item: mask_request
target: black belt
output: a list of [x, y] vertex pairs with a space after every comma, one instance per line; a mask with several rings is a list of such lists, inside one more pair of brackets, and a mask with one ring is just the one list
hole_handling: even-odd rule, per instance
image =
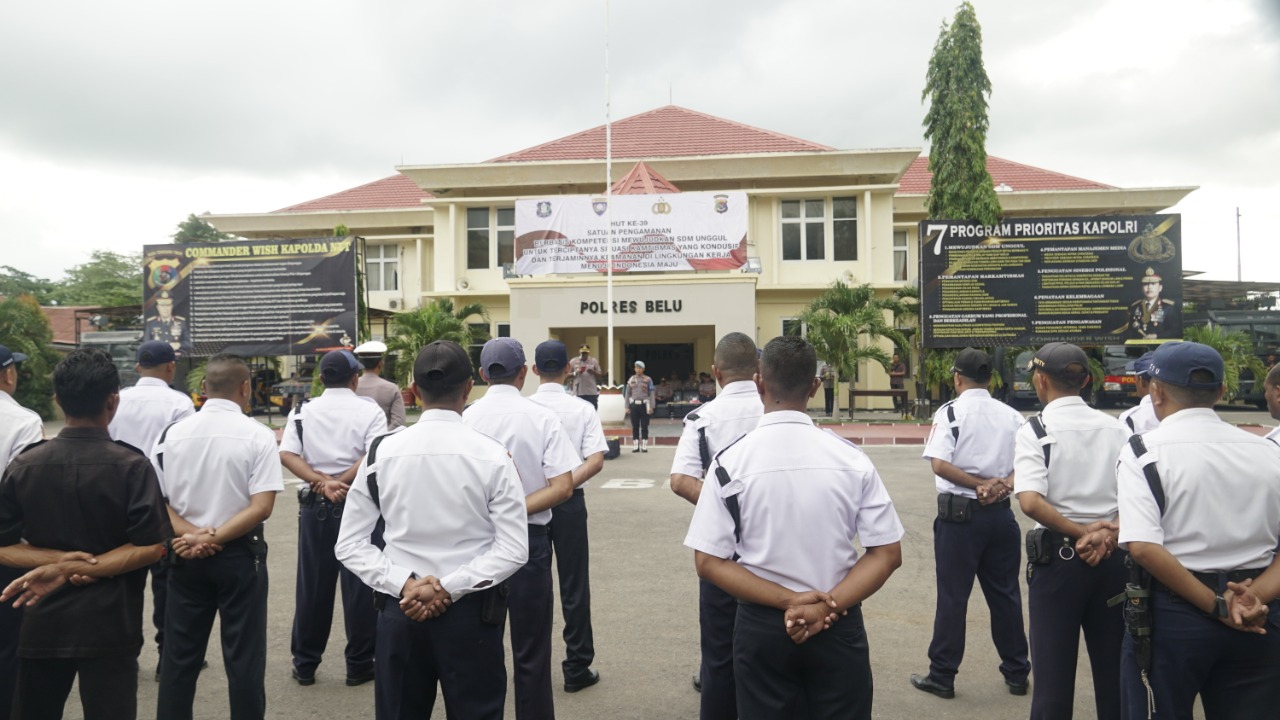
[[[1247, 579], [1254, 579], [1262, 574], [1267, 568], [1256, 568], [1252, 569], [1242, 569], [1219, 573], [1209, 572], [1200, 572], [1192, 571], [1192, 575], [1202, 584], [1216, 593], [1224, 592], [1228, 582], [1240, 583]], [[1152, 583], [1153, 589], [1161, 590], [1177, 599], [1182, 600], [1179, 596], [1163, 584], [1153, 578]]]
[[1007, 509], [1011, 508], [1011, 502], [1009, 497], [995, 503], [984, 505], [977, 499], [962, 495], [957, 495], [950, 493], [940, 493], [940, 496], [952, 495], [952, 496], [969, 500], [971, 509], [983, 510], [996, 509], [1002, 508]]
[[528, 532], [530, 536], [547, 536], [549, 531], [547, 525], [541, 525], [530, 523], [528, 526]]

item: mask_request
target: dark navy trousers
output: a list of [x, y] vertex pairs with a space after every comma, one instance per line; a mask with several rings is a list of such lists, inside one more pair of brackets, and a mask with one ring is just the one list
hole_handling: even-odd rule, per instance
[[1124, 634], [1122, 606], [1108, 607], [1106, 601], [1124, 591], [1127, 575], [1123, 551], [1118, 551], [1094, 568], [1069, 553], [1070, 560], [1062, 560], [1056, 547], [1053, 558], [1048, 565], [1032, 565], [1029, 577], [1030, 642], [1034, 681], [1030, 716], [1032, 720], [1071, 720], [1073, 713], [1080, 634], [1082, 630], [1089, 657], [1097, 720], [1117, 720], [1120, 716], [1120, 646]]
[[937, 582], [937, 600], [933, 638], [929, 648], [930, 677], [946, 687], [952, 687], [964, 655], [968, 604], [975, 576], [983, 592], [991, 614], [991, 631], [993, 642], [1002, 661], [999, 669], [1007, 680], [1023, 682], [1029, 673], [1027, 642], [1023, 622], [1019, 577], [1021, 558], [1021, 540], [1019, 527], [1009, 507], [989, 507], [973, 511], [971, 523], [953, 523], [934, 519], [934, 545]]
[[735, 720], [738, 716], [733, 655], [735, 622], [738, 611], [738, 602], [734, 597], [707, 580], [699, 579], [699, 616], [701, 659], [700, 674], [702, 685], [700, 700], [700, 720]]
[[529, 529], [529, 561], [507, 580], [510, 589], [509, 608], [516, 716], [517, 720], [553, 720], [554, 714], [551, 680], [551, 634], [554, 604], [551, 573], [551, 550], [546, 526], [530, 524]]
[[566, 657], [562, 664], [565, 681], [584, 677], [589, 671], [595, 656], [591, 620], [589, 569], [589, 549], [587, 527], [587, 513], [584, 490], [577, 488], [570, 499], [554, 508], [552, 521], [547, 525], [559, 583], [561, 608], [564, 620], [563, 638], [566, 646]]
[[[17, 650], [23, 610], [12, 608], [12, 602], [0, 603], [0, 720], [9, 720], [19, 671], [19, 662], [17, 656]], [[25, 574], [26, 570], [0, 566], [0, 582], [5, 586]]]
[[[1151, 720], [1191, 720], [1194, 701], [1199, 694], [1206, 720], [1247, 720], [1276, 717], [1280, 712], [1280, 602], [1271, 602], [1265, 635], [1249, 634], [1230, 628], [1163, 590], [1152, 592], [1153, 622], [1153, 665], [1149, 680], [1156, 708]], [[1125, 632], [1121, 660], [1123, 716], [1126, 720], [1147, 720], [1148, 696], [1135, 660], [1131, 638]]]
[[[347, 676], [366, 673], [373, 668], [376, 618], [373, 591], [337, 561], [334, 550], [341, 523], [341, 504], [336, 506], [324, 499], [319, 499], [312, 506], [300, 506], [298, 522], [299, 532], [295, 602], [295, 615], [291, 638], [291, 651], [294, 665], [300, 675], [312, 676], [321, 662], [331, 630], [337, 584], [341, 586], [344, 623], [347, 639], [344, 651]], [[375, 539], [380, 541], [380, 532], [375, 532]]]

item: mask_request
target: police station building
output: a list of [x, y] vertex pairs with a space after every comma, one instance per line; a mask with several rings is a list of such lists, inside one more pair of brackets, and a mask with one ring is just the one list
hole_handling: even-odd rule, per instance
[[[716, 339], [730, 331], [743, 331], [762, 343], [784, 332], [804, 306], [838, 278], [850, 284], [870, 283], [883, 296], [918, 280], [918, 223], [922, 220], [930, 177], [919, 148], [843, 150], [669, 105], [612, 123], [614, 193], [670, 196], [684, 192], [734, 192], [746, 195], [746, 265], [732, 270], [688, 270], [614, 274], [614, 347], [606, 347], [606, 280], [602, 273], [515, 275], [515, 205], [518, 200], [564, 196], [598, 196], [604, 193], [605, 133], [604, 125], [477, 164], [400, 166], [390, 177], [271, 212], [204, 216], [217, 229], [250, 239], [327, 237], [339, 224], [366, 240], [365, 281], [372, 307], [400, 312], [446, 296], [458, 304], [481, 302], [491, 314], [491, 335], [516, 337], [529, 349], [550, 336], [574, 349], [585, 342], [621, 382], [635, 359], [644, 359], [655, 378], [709, 371]], [[1195, 188], [1120, 188], [992, 157], [987, 164], [1007, 217], [1154, 213], [1174, 205]], [[877, 364], [862, 369], [859, 387], [887, 389], [889, 379]]]

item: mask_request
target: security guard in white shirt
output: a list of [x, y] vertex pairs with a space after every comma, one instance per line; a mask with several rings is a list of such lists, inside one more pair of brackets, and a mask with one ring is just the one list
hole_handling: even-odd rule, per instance
[[1023, 421], [1021, 414], [991, 396], [987, 388], [993, 369], [989, 354], [968, 347], [957, 354], [952, 372], [957, 398], [939, 408], [923, 457], [931, 462], [937, 490], [938, 514], [933, 524], [937, 598], [933, 635], [929, 648], [930, 668], [926, 676], [911, 675], [912, 686], [946, 699], [954, 698], [954, 681], [964, 655], [967, 611], [976, 576], [991, 614], [991, 634], [1001, 661], [999, 669], [1011, 694], [1026, 695], [1029, 666], [1019, 581], [1021, 550], [1020, 532], [1009, 503], [1013, 465], [1013, 439]]
[[[170, 387], [176, 374], [176, 354], [168, 342], [149, 341], [141, 344], [136, 353], [135, 369], [141, 377], [135, 386], [121, 390], [118, 409], [108, 429], [113, 440], [124, 442], [146, 454], [150, 452], [165, 427], [195, 413], [194, 404], [189, 396]], [[153, 603], [153, 623], [156, 628], [155, 639], [159, 656], [163, 657], [164, 613], [167, 602], [167, 564], [161, 561], [150, 568]], [[158, 680], [159, 668], [157, 664], [156, 674]]]
[[564, 624], [563, 636], [566, 646], [566, 658], [562, 664], [566, 692], [575, 692], [599, 683], [599, 672], [590, 668], [595, 655], [591, 621], [587, 513], [584, 488], [587, 481], [602, 470], [607, 445], [598, 413], [589, 403], [566, 393], [564, 382], [570, 371], [567, 349], [560, 341], [549, 340], [537, 345], [533, 372], [539, 376], [540, 384], [530, 399], [558, 415], [567, 436], [584, 461], [572, 473], [574, 489], [572, 497], [555, 508], [549, 527], [549, 538], [556, 565]]
[[347, 644], [344, 649], [347, 686], [357, 686], [373, 679], [376, 616], [372, 595], [358, 577], [341, 566], [334, 553], [347, 492], [370, 442], [387, 431], [386, 415], [378, 405], [355, 393], [361, 363], [346, 349], [327, 352], [317, 369], [326, 390], [318, 397], [293, 408], [287, 419], [280, 446], [280, 461], [297, 477], [307, 483], [299, 489], [298, 540], [295, 616], [291, 635], [292, 677], [302, 686], [314, 685], [316, 670], [322, 659], [332, 625], [336, 584], [340, 584]]
[[[725, 335], [716, 346], [711, 370], [722, 391], [714, 400], [685, 416], [683, 429], [672, 465], [670, 480], [672, 491], [696, 506], [703, 487], [703, 479], [715, 455], [755, 428], [764, 410], [754, 379], [758, 366], [759, 353], [753, 340], [745, 334], [736, 332]], [[707, 580], [699, 579], [699, 619], [701, 662], [699, 671], [694, 677], [694, 686], [700, 693], [700, 718], [732, 720], [737, 717], [732, 648], [737, 599]]]
[[1151, 578], [1150, 672], [1141, 672], [1132, 635], [1125, 634], [1122, 668], [1126, 718], [1189, 719], [1198, 694], [1207, 720], [1275, 717], [1280, 704], [1280, 563], [1276, 562], [1276, 541], [1280, 534], [1280, 447], [1218, 419], [1212, 408], [1223, 396], [1224, 365], [1221, 356], [1210, 347], [1196, 343], [1169, 343], [1154, 351], [1151, 396], [1160, 426], [1122, 448], [1118, 471], [1120, 524], [1119, 541]]
[[1153, 353], [1149, 352], [1134, 361], [1132, 373], [1135, 379], [1135, 386], [1140, 398], [1139, 404], [1124, 411], [1119, 417], [1120, 422], [1133, 434], [1144, 434], [1158, 426], [1159, 422], [1155, 415], [1149, 394], [1150, 372]]
[[[778, 337], [765, 346], [757, 383], [765, 410], [757, 428], [716, 456], [707, 475], [717, 480], [704, 485], [684, 544], [694, 550], [697, 573], [739, 599], [733, 649], [738, 713], [743, 720], [790, 717], [801, 704], [811, 717], [871, 718], [872, 675], [860, 604], [879, 589], [901, 562], [902, 527], [886, 489], [870, 460], [850, 443], [815, 428], [805, 408], [822, 384], [813, 374], [817, 363], [813, 347], [801, 337]], [[860, 558], [852, 539], [856, 536], [866, 551]]]
[[239, 357], [217, 354], [207, 362], [204, 386], [208, 399], [200, 412], [170, 426], [163, 432], [151, 455], [176, 535], [172, 549], [183, 560], [170, 569], [164, 652], [157, 708], [157, 720], [191, 720], [198, 675], [215, 616], [219, 617], [232, 720], [262, 720], [265, 716], [265, 672], [268, 578], [263, 524], [271, 514], [277, 493], [284, 489], [275, 436], [267, 427], [245, 415], [252, 395], [249, 368]]
[[[420, 420], [411, 427], [376, 439], [351, 486], [336, 548], [338, 559], [381, 597], [377, 636], [376, 717], [380, 720], [417, 720], [431, 716], [439, 681], [448, 717], [487, 720], [502, 719], [506, 694], [503, 637], [508, 578], [528, 561], [525, 494], [510, 456], [499, 442], [463, 424], [460, 414], [473, 385], [471, 364], [465, 350], [454, 343], [438, 340], [421, 349], [414, 364], [414, 389], [424, 407]], [[385, 520], [385, 549], [374, 545], [369, 537], [380, 520]]]
[[521, 395], [528, 368], [522, 346], [514, 339], [506, 337], [489, 340], [481, 350], [480, 373], [490, 384], [485, 396], [463, 411], [465, 424], [502, 442], [512, 455], [526, 494], [528, 521], [529, 560], [510, 580], [511, 595], [510, 616], [516, 715], [518, 720], [543, 720], [555, 717], [551, 685], [551, 630], [554, 601], [552, 589], [550, 546], [547, 527], [552, 518], [552, 508], [571, 498], [573, 490], [572, 471], [582, 463], [555, 414]]
[[1113, 528], [1117, 513], [1115, 463], [1127, 434], [1114, 417], [1088, 407], [1079, 394], [1091, 380], [1087, 355], [1077, 346], [1061, 342], [1045, 344], [1031, 359], [1032, 382], [1045, 409], [1020, 429], [1016, 439], [1014, 491], [1024, 514], [1038, 523], [1028, 534], [1028, 594], [1032, 661], [1035, 677], [1030, 717], [1034, 720], [1070, 719], [1074, 705], [1079, 638], [1082, 628], [1092, 671], [1096, 711], [1098, 720], [1109, 720], [1120, 717], [1119, 648], [1123, 633], [1121, 608], [1108, 606], [1108, 601], [1125, 588], [1126, 574], [1122, 553], [1099, 560], [1076, 551], [1080, 538], [1094, 531]]

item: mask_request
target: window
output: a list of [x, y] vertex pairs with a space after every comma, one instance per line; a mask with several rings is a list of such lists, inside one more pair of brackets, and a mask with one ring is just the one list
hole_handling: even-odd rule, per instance
[[[466, 210], [467, 269], [487, 269], [514, 262], [515, 215], [514, 208], [470, 208]], [[497, 263], [491, 263], [491, 259], [496, 257]]]
[[497, 323], [497, 337], [510, 337], [510, 327], [511, 327], [509, 323]]
[[498, 266], [514, 263], [514, 251], [515, 223], [514, 208], [498, 208], [496, 212], [497, 248]]
[[467, 269], [486, 269], [490, 267], [490, 249], [489, 208], [470, 208], [466, 210], [467, 264]]
[[373, 292], [398, 290], [398, 276], [399, 246], [394, 244], [366, 245], [365, 258], [366, 263], [365, 270], [367, 291]]
[[469, 323], [468, 328], [471, 334], [471, 343], [468, 348], [468, 352], [473, 368], [474, 377], [477, 383], [485, 383], [479, 372], [481, 354], [484, 344], [490, 339], [489, 330], [489, 325], [486, 323]]
[[825, 200], [787, 200], [781, 202], [783, 260], [821, 260], [825, 258]]
[[832, 199], [833, 259], [837, 261], [854, 261], [858, 260], [857, 249], [857, 199], [853, 197], [846, 197]]
[[908, 254], [908, 231], [895, 231], [893, 237], [893, 255], [894, 281], [903, 282], [908, 281], [908, 269], [909, 265]]
[[807, 329], [803, 322], [795, 318], [782, 318], [782, 336], [794, 336], [803, 337], [807, 335]]

